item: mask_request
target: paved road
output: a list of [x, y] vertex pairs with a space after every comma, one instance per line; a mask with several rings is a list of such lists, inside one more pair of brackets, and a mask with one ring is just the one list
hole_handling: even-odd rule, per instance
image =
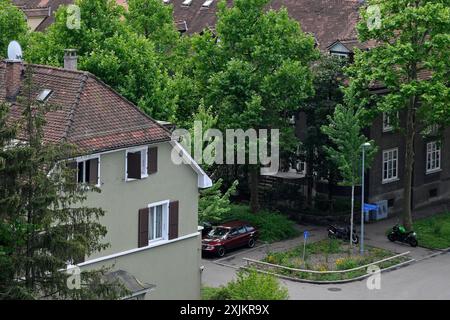
[[450, 253], [418, 262], [408, 267], [381, 274], [381, 290], [368, 290], [366, 284], [366, 280], [346, 284], [336, 285], [314, 285], [282, 280], [281, 282], [287, 286], [291, 299], [298, 300], [312, 299], [317, 300], [326, 300], [331, 299], [335, 300], [378, 299], [386, 299], [390, 300], [403, 299], [417, 299], [421, 300], [434, 299], [450, 299]]
[[[410, 251], [411, 257], [419, 261], [411, 266], [382, 274], [382, 289], [378, 291], [368, 291], [365, 280], [348, 284], [336, 285], [313, 285], [283, 280], [281, 281], [288, 287], [291, 299], [430, 299], [450, 299], [450, 253], [422, 261], [421, 260], [434, 252], [423, 248], [414, 248], [396, 243], [390, 243], [386, 238], [385, 233], [388, 228], [393, 225], [392, 219], [374, 224], [367, 225], [366, 243], [375, 246], [386, 248], [398, 253]], [[268, 251], [284, 251], [301, 244], [303, 240], [301, 237], [265, 246], [265, 244], [253, 249], [241, 249], [227, 254], [226, 258], [218, 260], [212, 259], [203, 259], [202, 262], [205, 267], [202, 277], [203, 285], [216, 287], [225, 284], [235, 278], [236, 269], [245, 264], [242, 257], [260, 259], [266, 255]], [[326, 229], [318, 227], [299, 226], [299, 229], [306, 229], [310, 231], [312, 236], [311, 241], [317, 241], [326, 237]]]
[[[390, 300], [401, 299], [418, 299], [422, 300], [429, 299], [450, 299], [450, 253], [445, 254], [415, 263], [407, 267], [381, 274], [381, 290], [368, 290], [366, 284], [366, 280], [346, 284], [318, 285], [308, 284], [284, 280], [280, 280], [289, 290], [290, 299], [299, 300], [313, 299], [316, 300], [326, 300], [331, 299], [336, 300], [379, 299], [386, 299]], [[229, 267], [218, 265], [209, 260], [203, 260], [205, 266], [205, 270], [203, 274], [203, 284], [216, 287], [222, 285], [235, 278], [235, 273], [236, 269]]]

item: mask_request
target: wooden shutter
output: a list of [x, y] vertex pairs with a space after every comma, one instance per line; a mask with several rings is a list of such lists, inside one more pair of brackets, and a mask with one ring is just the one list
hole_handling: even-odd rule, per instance
[[179, 202], [177, 201], [171, 201], [169, 205], [169, 240], [173, 239], [178, 238], [178, 234], [179, 216]]
[[144, 247], [148, 245], [148, 237], [149, 217], [149, 208], [142, 208], [144, 209], [139, 209], [138, 224], [138, 247]]
[[150, 147], [152, 148], [148, 148], [148, 153], [147, 166], [148, 174], [152, 174], [157, 172], [157, 168], [158, 164], [157, 160], [158, 158], [158, 148], [156, 147]]
[[141, 179], [141, 152], [139, 151], [137, 152], [131, 152], [127, 154], [127, 177], [130, 179]]
[[87, 163], [88, 167], [89, 165], [89, 171], [88, 169], [89, 175], [88, 180], [89, 178], [89, 184], [93, 185], [97, 185], [98, 181], [98, 171], [99, 159], [95, 158], [96, 159], [90, 159]]

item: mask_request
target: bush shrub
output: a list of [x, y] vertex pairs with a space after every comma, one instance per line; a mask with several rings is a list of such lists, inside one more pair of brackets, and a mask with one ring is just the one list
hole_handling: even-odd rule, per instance
[[287, 288], [281, 286], [277, 278], [273, 276], [261, 273], [254, 270], [249, 270], [247, 271], [240, 271], [237, 275], [237, 279], [230, 282], [225, 286], [222, 286], [218, 288], [212, 288], [206, 287], [202, 289], [202, 298], [205, 300], [285, 300], [289, 298]]
[[236, 220], [240, 220], [248, 222], [258, 228], [260, 235], [260, 240], [270, 242], [278, 241], [294, 237], [299, 235], [299, 231], [295, 229], [295, 223], [287, 218], [287, 217], [277, 212], [273, 212], [266, 210], [262, 210], [254, 215], [248, 206], [233, 204], [231, 208], [230, 212], [225, 215], [224, 221]]

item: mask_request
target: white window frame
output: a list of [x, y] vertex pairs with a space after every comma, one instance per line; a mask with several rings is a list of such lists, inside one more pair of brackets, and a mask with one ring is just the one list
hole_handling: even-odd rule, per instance
[[86, 168], [86, 161], [93, 159], [98, 159], [98, 175], [97, 182], [95, 185], [96, 187], [100, 187], [101, 185], [101, 158], [100, 154], [96, 154], [94, 155], [82, 156], [75, 159], [77, 164], [77, 183], [79, 183], [78, 180], [78, 164], [82, 162], [83, 164], [83, 182], [80, 182], [86, 184], [85, 178]]
[[[382, 181], [383, 183], [387, 183], [399, 180], [398, 175], [399, 152], [399, 148], [391, 148], [393, 149], [389, 149], [383, 150], [382, 157]], [[394, 153], [395, 152], [396, 153], [395, 164], [395, 171], [396, 175], [391, 177], [385, 178], [385, 164], [389, 161], [394, 161], [393, 154], [392, 154], [392, 158], [391, 160], [387, 160], [387, 155], [390, 153]], [[392, 165], [392, 172], [394, 168]]]
[[349, 53], [339, 52], [334, 51], [330, 51], [330, 55], [335, 56], [341, 59], [345, 59], [344, 58], [348, 59], [349, 57]]
[[[154, 239], [148, 239], [148, 243], [151, 244], [158, 242], [165, 241], [169, 240], [168, 239], [168, 235], [169, 215], [169, 206], [170, 200], [163, 200], [165, 201], [154, 202], [156, 203], [151, 203], [148, 205], [149, 211], [149, 219], [148, 217], [149, 225], [149, 234], [150, 234], [151, 212], [151, 208], [154, 207], [161, 206], [163, 207], [162, 216], [162, 237]], [[152, 223], [156, 223], [156, 220]]]
[[[426, 148], [426, 173], [429, 174], [441, 171], [441, 159], [442, 161], [441, 152], [441, 146], [439, 142], [440, 141], [432, 141], [427, 143]], [[432, 163], [430, 162], [434, 162], [432, 168], [430, 168], [430, 167]], [[433, 155], [434, 153], [434, 159], [432, 159]], [[438, 162], [438, 166], [437, 167], [436, 162]]]
[[141, 153], [141, 179], [144, 179], [148, 177], [148, 172], [147, 168], [148, 164], [148, 146], [141, 146], [143, 147], [139, 147], [126, 149], [125, 154], [125, 181], [131, 181], [140, 180], [138, 179], [132, 178], [128, 178], [128, 169], [127, 171], [128, 163], [128, 153], [142, 152]]

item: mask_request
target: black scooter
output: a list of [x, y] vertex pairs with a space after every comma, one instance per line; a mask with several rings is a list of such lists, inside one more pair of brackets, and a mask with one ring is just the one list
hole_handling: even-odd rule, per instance
[[407, 232], [405, 228], [402, 226], [398, 224], [396, 224], [392, 229], [392, 231], [387, 235], [388, 239], [392, 242], [398, 241], [401, 242], [406, 243], [413, 247], [417, 247], [418, 244], [417, 237], [416, 233], [412, 231]]
[[[350, 240], [350, 227], [341, 228], [330, 225], [327, 230], [328, 232], [328, 237], [331, 239], [335, 239]], [[353, 230], [353, 237], [352, 241], [354, 245], [359, 243], [359, 238], [356, 232], [356, 230]]]

